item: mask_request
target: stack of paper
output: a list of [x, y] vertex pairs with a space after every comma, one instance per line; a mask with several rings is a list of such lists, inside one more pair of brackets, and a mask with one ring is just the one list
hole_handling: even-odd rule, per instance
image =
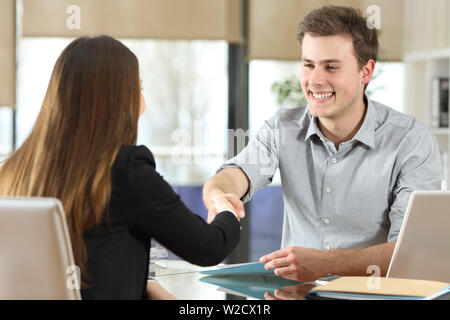
[[314, 288], [308, 293], [307, 298], [316, 299], [349, 299], [353, 300], [362, 299], [381, 299], [385, 300], [389, 299], [410, 300], [424, 300], [435, 299], [450, 292], [450, 284], [442, 282], [410, 279], [389, 278], [373, 277], [341, 277], [326, 284]]

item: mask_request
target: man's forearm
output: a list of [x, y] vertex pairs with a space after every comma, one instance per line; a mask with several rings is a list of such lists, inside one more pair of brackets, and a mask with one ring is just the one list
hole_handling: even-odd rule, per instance
[[393, 242], [362, 249], [336, 250], [330, 250], [328, 256], [328, 261], [330, 264], [330, 273], [345, 276], [366, 276], [374, 274], [374, 269], [368, 269], [369, 266], [374, 266], [379, 268], [380, 276], [385, 276], [388, 270], [396, 242]]
[[209, 202], [212, 196], [215, 192], [232, 193], [236, 194], [240, 198], [246, 194], [249, 186], [248, 178], [240, 169], [234, 168], [229, 168], [231, 169], [226, 169], [220, 172], [209, 179], [208, 179], [203, 188], [203, 199], [206, 207], [209, 207]]

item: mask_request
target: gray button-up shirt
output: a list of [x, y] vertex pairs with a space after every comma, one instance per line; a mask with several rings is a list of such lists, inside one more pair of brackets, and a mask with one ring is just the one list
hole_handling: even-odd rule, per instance
[[319, 130], [307, 106], [293, 109], [282, 109], [266, 122], [242, 152], [222, 165], [219, 171], [229, 167], [240, 167], [250, 179], [250, 190], [242, 199], [247, 202], [257, 190], [271, 183], [275, 171], [279, 167], [284, 201], [284, 217], [282, 239], [282, 247], [297, 246], [318, 249], [339, 249], [362, 248], [397, 240], [411, 192], [415, 190], [440, 190], [443, 173], [438, 145], [431, 129], [413, 118], [369, 99], [363, 124], [352, 140], [340, 144], [338, 150]]

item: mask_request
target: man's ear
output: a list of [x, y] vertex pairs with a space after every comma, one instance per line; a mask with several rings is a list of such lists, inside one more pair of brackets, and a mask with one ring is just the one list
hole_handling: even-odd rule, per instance
[[367, 84], [369, 83], [372, 78], [374, 72], [375, 66], [375, 61], [371, 59], [369, 59], [367, 63], [363, 66], [361, 70], [362, 72], [362, 84], [366, 85]]

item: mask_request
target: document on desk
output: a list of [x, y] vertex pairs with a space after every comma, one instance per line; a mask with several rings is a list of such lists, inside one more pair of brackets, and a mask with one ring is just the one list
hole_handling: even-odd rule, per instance
[[263, 263], [250, 263], [236, 266], [222, 268], [218, 269], [202, 271], [199, 273], [207, 275], [198, 281], [218, 286], [227, 290], [220, 289], [223, 291], [247, 297], [259, 299], [264, 299], [264, 293], [269, 292], [273, 295], [274, 290], [290, 286], [306, 284], [305, 282], [300, 282], [286, 279], [275, 275], [273, 270], [266, 270]]
[[307, 297], [313, 299], [340, 299], [363, 300], [369, 299], [372, 300], [378, 299], [385, 300], [426, 300], [439, 299], [450, 292], [450, 284], [442, 282], [422, 280], [410, 279], [366, 277], [358, 277], [342, 277], [319, 287], [315, 287], [309, 292]]
[[200, 274], [217, 275], [271, 275], [275, 275], [273, 270], [266, 270], [263, 264], [258, 262], [256, 263], [250, 263], [242, 264], [235, 266], [227, 267], [216, 269], [201, 271]]

